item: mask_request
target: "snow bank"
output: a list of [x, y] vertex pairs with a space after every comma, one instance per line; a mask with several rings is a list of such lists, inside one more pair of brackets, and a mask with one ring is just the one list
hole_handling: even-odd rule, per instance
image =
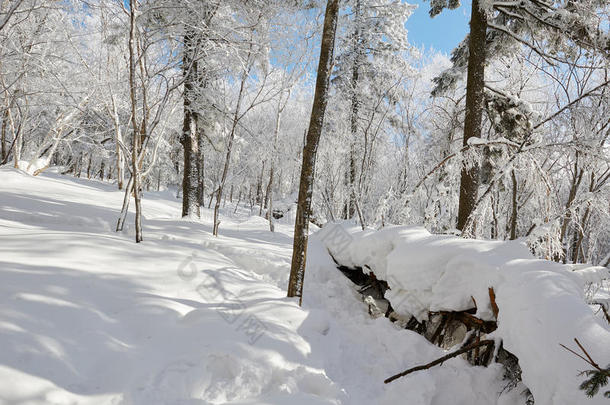
[[331, 225], [322, 229], [317, 236], [337, 261], [346, 266], [369, 267], [378, 278], [388, 281], [390, 289], [385, 294], [396, 311], [407, 316], [412, 315], [421, 320], [426, 318], [429, 311], [451, 310], [461, 311], [477, 306], [477, 316], [483, 319], [493, 319], [490, 303], [488, 288], [493, 286], [499, 310], [498, 328], [493, 335], [503, 339], [505, 348], [518, 357], [523, 371], [523, 379], [534, 395], [537, 404], [546, 405], [608, 402], [600, 395], [589, 401], [578, 387], [583, 378], [577, 374], [588, 367], [583, 361], [560, 347], [560, 343], [573, 347], [573, 338], [577, 338], [599, 363], [605, 365], [610, 359], [610, 329], [594, 316], [584, 299], [584, 283], [610, 277], [608, 269], [593, 268], [574, 271], [568, 266], [534, 258], [523, 243], [515, 241], [507, 242], [460, 239], [454, 236], [432, 235], [422, 227], [390, 227], [377, 231], [361, 231], [341, 225]]

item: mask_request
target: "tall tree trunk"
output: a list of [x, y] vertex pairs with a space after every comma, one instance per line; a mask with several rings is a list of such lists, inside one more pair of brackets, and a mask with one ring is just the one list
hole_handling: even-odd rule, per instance
[[237, 204], [236, 202], [235, 208], [233, 212], [235, 214], [239, 206], [240, 201], [241, 203], [242, 193], [241, 188], [239, 188], [238, 197]]
[[274, 131], [273, 149], [272, 153], [269, 180], [267, 187], [266, 196], [267, 218], [269, 222], [270, 231], [274, 233], [273, 212], [273, 187], [275, 171], [275, 164], [278, 157], [277, 145], [281, 120], [281, 116], [286, 103], [282, 107], [281, 98], [281, 94], [278, 101], [276, 113], [276, 117]]
[[205, 186], [205, 170], [204, 147], [204, 138], [202, 132], [201, 120], [199, 113], [194, 113], [195, 124], [197, 133], [198, 152], [197, 163], [198, 182], [197, 183], [197, 193], [198, 205], [199, 211], [201, 206], [204, 206]]
[[130, 200], [130, 197], [132, 193], [133, 187], [133, 176], [131, 176], [128, 181], [125, 189], [124, 198], [121, 211], [119, 217], [115, 231], [118, 232], [123, 231], [125, 222], [128, 212]]
[[[565, 241], [569, 225], [572, 220], [572, 205], [575, 199], [583, 177], [584, 169], [579, 168], [578, 160], [580, 156], [576, 152], [576, 160], [574, 164], [573, 176], [572, 179], [568, 199], [565, 206], [565, 214], [563, 218], [562, 224], [559, 237], [559, 241], [563, 249], [563, 262], [567, 264], [567, 256], [568, 252], [567, 245]], [[560, 261], [561, 257], [557, 256], [553, 258], [556, 261]]]
[[325, 112], [328, 100], [329, 81], [333, 59], [339, 0], [328, 0], [325, 14], [320, 56], [317, 74], [316, 85], [310, 121], [303, 153], [303, 159], [300, 180], [294, 235], [292, 262], [288, 288], [288, 297], [299, 297], [299, 306], [302, 302], [302, 295], [305, 270], [308, 235], [314, 179], [314, 172], [317, 152], [320, 136], [322, 131]]
[[[470, 138], [481, 136], [482, 126], [482, 117], [484, 94], [484, 71], [486, 60], [486, 38], [487, 24], [485, 12], [481, 8], [480, 0], [473, 0], [470, 25], [469, 46], [465, 116], [464, 128], [463, 145], [467, 145]], [[457, 230], [466, 231], [465, 227], [474, 209], [477, 200], [479, 181], [479, 164], [475, 162], [471, 167], [464, 166], [461, 172]]]
[[0, 162], [5, 162], [7, 159], [8, 155], [8, 151], [6, 145], [6, 136], [8, 120], [8, 107], [4, 114], [2, 121], [0, 141], [1, 149], [1, 153]]
[[137, 55], [135, 55], [136, 27], [136, 12], [137, 0], [130, 0], [130, 25], [129, 48], [129, 73], [130, 91], [131, 107], [132, 111], [131, 118], [133, 131], [132, 160], [133, 191], [136, 214], [135, 217], [135, 239], [137, 244], [142, 241], [141, 210], [141, 171], [138, 163], [141, 144], [141, 133], [138, 127], [137, 120], [136, 81], [136, 64]]
[[510, 223], [510, 240], [515, 240], [517, 237], [517, 227], [518, 205], [518, 198], [517, 200], [518, 192], [518, 185], [514, 169], [511, 170], [512, 190], [512, 207]]
[[122, 137], [122, 133], [119, 115], [114, 95], [112, 95], [111, 97], [113, 112], [113, 119], [115, 130], [116, 156], [117, 182], [118, 189], [122, 191], [124, 184], [124, 167], [125, 163], [124, 155], [122, 150], [121, 145], [123, 141]]
[[[22, 149], [23, 143], [22, 125], [18, 126], [15, 132], [15, 127], [13, 119], [12, 114], [9, 109], [9, 121], [10, 121], [13, 134], [13, 152], [14, 168], [19, 168], [19, 162], [21, 158]], [[23, 116], [21, 119], [23, 120]]]
[[347, 219], [353, 218], [355, 212], [356, 200], [357, 196], [355, 183], [356, 179], [356, 148], [358, 124], [358, 118], [360, 106], [360, 101], [358, 92], [359, 82], [359, 71], [362, 59], [362, 43], [360, 38], [361, 10], [361, 0], [356, 0], [354, 23], [355, 27], [353, 35], [353, 45], [354, 59], [352, 65], [351, 90], [352, 91], [350, 125], [351, 132], [349, 161], [348, 186], [349, 187], [348, 194]]
[[91, 178], [92, 164], [92, 155], [90, 152], [89, 156], [87, 168], [87, 178], [89, 179]]
[[257, 186], [257, 198], [259, 205], [259, 216], [262, 216], [262, 212], [264, 203], [263, 190], [262, 184], [264, 175], [265, 163], [263, 160], [260, 175], [258, 179]]
[[[581, 220], [580, 225], [578, 228], [578, 237], [576, 243], [575, 249], [572, 253], [572, 262], [575, 263], [582, 262], [586, 262], [582, 247], [583, 243], [586, 232], [591, 212], [591, 205], [589, 204], [585, 210], [585, 212]], [[593, 171], [590, 176], [589, 192], [594, 192], [596, 183], [595, 184], [596, 178]]]
[[182, 216], [200, 216], [199, 180], [200, 176], [199, 148], [200, 142], [197, 135], [197, 122], [196, 115], [193, 111], [192, 99], [195, 86], [197, 71], [197, 61], [194, 57], [195, 37], [191, 29], [187, 27], [184, 37], [183, 52], [183, 60], [184, 94], [183, 107], [184, 109], [182, 135], [180, 141], [183, 147], [184, 156], [182, 208]]

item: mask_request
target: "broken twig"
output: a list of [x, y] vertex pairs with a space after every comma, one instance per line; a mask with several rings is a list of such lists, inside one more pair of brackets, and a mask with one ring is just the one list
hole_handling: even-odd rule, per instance
[[390, 377], [383, 381], [387, 384], [397, 379], [405, 376], [416, 371], [425, 370], [437, 365], [441, 364], [447, 360], [453, 358], [477, 348], [484, 346], [489, 346], [494, 344], [494, 340], [483, 340], [471, 344], [455, 351], [439, 358], [427, 364], [418, 366], [412, 368]]

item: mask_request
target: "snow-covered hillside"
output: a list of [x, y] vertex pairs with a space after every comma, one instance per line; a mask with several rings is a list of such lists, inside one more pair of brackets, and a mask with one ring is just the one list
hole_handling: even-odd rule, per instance
[[0, 168], [0, 383], [0, 404], [342, 404], [479, 405], [524, 403], [520, 390], [504, 391], [501, 366], [473, 367], [458, 357], [441, 366], [384, 385], [382, 380], [395, 373], [438, 357], [444, 352], [414, 332], [401, 329], [382, 317], [372, 320], [350, 281], [338, 271], [318, 238], [310, 242], [303, 308], [284, 296], [291, 252], [292, 230], [288, 224], [278, 224], [273, 234], [261, 217], [234, 215], [228, 206], [217, 239], [211, 235], [211, 214], [205, 210], [202, 221], [180, 220], [180, 203], [170, 192], [146, 193], [144, 200], [144, 243], [136, 245], [129, 230], [118, 234], [113, 231], [123, 195], [112, 185], [48, 173], [35, 178], [13, 169]]

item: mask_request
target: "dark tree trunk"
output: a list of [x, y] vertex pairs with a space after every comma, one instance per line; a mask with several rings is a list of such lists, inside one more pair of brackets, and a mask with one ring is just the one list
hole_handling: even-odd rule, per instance
[[262, 216], [263, 205], [267, 206], [264, 202], [262, 186], [263, 179], [265, 166], [265, 161], [263, 161], [261, 170], [260, 175], [258, 179], [257, 186], [257, 201], [259, 204], [259, 216]]
[[130, 25], [129, 48], [129, 71], [130, 93], [131, 106], [132, 112], [131, 117], [133, 132], [132, 162], [133, 190], [134, 200], [136, 213], [135, 218], [135, 239], [137, 244], [142, 241], [141, 208], [141, 180], [140, 167], [138, 163], [141, 146], [141, 132], [138, 127], [136, 115], [137, 114], [136, 91], [136, 69], [137, 57], [135, 53], [136, 29], [136, 9], [137, 1], [130, 0]]
[[313, 191], [315, 163], [318, 145], [323, 126], [324, 117], [328, 99], [329, 82], [333, 58], [339, 4], [339, 0], [328, 0], [326, 9], [319, 62], [312, 111], [304, 148], [297, 207], [292, 260], [288, 291], [288, 297], [299, 297], [299, 304], [302, 304], [302, 294], [305, 271], [309, 223], [311, 212], [311, 203]]
[[1, 154], [0, 158], [0, 162], [4, 163], [8, 158], [8, 151], [6, 145], [6, 134], [8, 119], [8, 108], [7, 108], [4, 114], [2, 121], [0, 140]]
[[92, 162], [92, 154], [89, 154], [88, 164], [87, 169], [87, 178], [89, 179], [91, 178]]
[[355, 213], [356, 199], [356, 189], [355, 185], [356, 175], [356, 148], [358, 124], [358, 118], [360, 106], [360, 101], [358, 92], [359, 82], [359, 70], [362, 58], [362, 43], [360, 39], [361, 0], [356, 1], [354, 22], [355, 26], [353, 42], [354, 52], [354, 58], [352, 66], [351, 89], [352, 93], [351, 102], [351, 111], [350, 122], [351, 136], [349, 162], [348, 185], [349, 189], [348, 192], [347, 219], [352, 219]]
[[105, 164], [103, 160], [101, 163], [100, 170], [98, 174], [100, 180], [104, 180], [105, 170]]
[[[567, 263], [568, 253], [565, 241], [569, 225], [572, 220], [572, 204], [575, 199], [583, 177], [584, 169], [580, 168], [578, 162], [579, 156], [577, 152], [573, 173], [568, 199], [565, 206], [565, 212], [560, 233], [560, 242], [563, 249], [563, 262]], [[553, 258], [556, 261], [560, 261], [561, 257], [557, 256]]]
[[184, 157], [184, 163], [182, 189], [183, 190], [182, 201], [182, 217], [193, 215], [200, 217], [200, 194], [199, 183], [201, 166], [199, 160], [199, 144], [197, 130], [197, 118], [193, 111], [192, 98], [194, 94], [197, 71], [197, 61], [194, 57], [195, 48], [195, 34], [188, 27], [184, 36], [183, 62], [184, 91], [183, 108], [183, 122], [182, 135], [180, 141], [183, 147]]
[[514, 169], [511, 170], [512, 190], [512, 209], [510, 223], [510, 240], [515, 240], [517, 237], [517, 227], [518, 205], [518, 198], [517, 200], [518, 192], [518, 185]]
[[205, 186], [205, 165], [204, 142], [204, 137], [202, 133], [202, 129], [200, 125], [201, 121], [199, 113], [194, 113], [194, 116], [196, 125], [198, 150], [197, 162], [196, 162], [198, 178], [197, 181], [197, 192], [198, 210], [202, 206], [204, 206]]
[[[473, 0], [472, 5], [469, 41], [469, 51], [467, 77], [466, 104], [463, 143], [466, 147], [470, 138], [481, 136], [482, 126], [482, 117], [484, 94], [484, 71], [486, 60], [486, 39], [487, 23], [485, 13], [481, 9], [479, 0]], [[479, 181], [479, 165], [476, 163], [469, 168], [463, 167], [461, 173], [457, 228], [463, 232], [474, 209], [477, 200]]]

